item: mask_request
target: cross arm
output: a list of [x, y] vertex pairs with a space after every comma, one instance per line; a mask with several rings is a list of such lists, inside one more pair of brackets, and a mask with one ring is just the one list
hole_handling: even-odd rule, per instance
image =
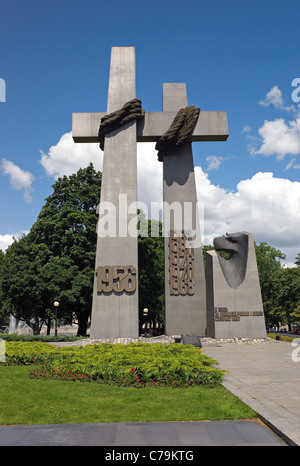
[[[195, 141], [223, 141], [227, 140], [229, 134], [228, 132], [227, 113], [224, 111], [201, 111], [196, 125], [190, 139], [191, 142]], [[170, 127], [178, 112], [168, 111], [162, 112], [147, 112], [144, 119], [138, 120], [137, 125], [137, 142], [156, 142]]]
[[[195, 128], [191, 136], [190, 141], [226, 141], [229, 135], [228, 131], [227, 114], [225, 111], [201, 111]], [[171, 112], [146, 112], [144, 118], [137, 119], [137, 142], [155, 142], [168, 130], [178, 112], [169, 111]], [[73, 138], [76, 143], [99, 143], [98, 136], [98, 132], [101, 119], [106, 113], [72, 113], [72, 134]]]

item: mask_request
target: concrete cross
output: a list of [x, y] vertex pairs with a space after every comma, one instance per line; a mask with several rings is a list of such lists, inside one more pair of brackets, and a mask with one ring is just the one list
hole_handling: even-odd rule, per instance
[[[137, 239], [120, 234], [116, 237], [97, 237], [96, 268], [93, 298], [91, 336], [93, 339], [108, 338], [138, 338], [138, 278]], [[163, 112], [146, 112], [144, 117], [106, 135], [102, 175], [101, 203], [107, 201], [115, 204], [117, 219], [125, 214], [126, 207], [119, 212], [119, 195], [127, 194], [127, 206], [137, 201], [137, 142], [156, 142], [170, 127], [186, 95], [185, 84], [164, 85], [163, 100], [164, 98]], [[110, 113], [120, 108], [128, 101], [136, 97], [135, 82], [135, 47], [112, 47], [107, 112]], [[189, 141], [225, 141], [228, 137], [227, 114], [223, 111], [201, 111], [198, 121]], [[99, 143], [98, 134], [101, 119], [106, 113], [72, 113], [72, 136], [76, 143]], [[128, 214], [127, 224], [132, 220]]]
[[[226, 141], [228, 137], [227, 111], [201, 111], [199, 117], [198, 121], [190, 138], [190, 142], [211, 141]], [[136, 142], [155, 142], [168, 130], [177, 114], [178, 110], [170, 110], [161, 112], [146, 112], [144, 118], [137, 121], [136, 130]], [[98, 136], [99, 126], [101, 119], [106, 113], [97, 112], [95, 113], [72, 113], [72, 134], [73, 138], [76, 143], [99, 143]]]

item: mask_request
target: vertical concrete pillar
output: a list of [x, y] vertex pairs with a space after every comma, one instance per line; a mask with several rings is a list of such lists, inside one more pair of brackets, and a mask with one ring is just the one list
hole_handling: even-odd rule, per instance
[[[132, 237], [128, 232], [128, 225], [133, 222], [136, 215], [135, 208], [128, 214], [128, 206], [137, 202], [137, 159], [136, 136], [136, 122], [132, 122], [108, 134], [105, 139], [101, 194], [94, 285], [91, 328], [91, 338], [95, 339], [108, 338], [138, 338], [138, 262], [137, 237]], [[126, 102], [136, 97], [135, 58], [135, 47], [112, 47], [111, 57], [108, 96], [107, 113], [115, 111], [122, 107]], [[106, 207], [110, 208], [109, 215]]]
[[[163, 165], [164, 227], [170, 230], [170, 236], [165, 237], [165, 335], [205, 335], [206, 329], [206, 300], [205, 277], [201, 242], [193, 159], [191, 143], [187, 143], [173, 152], [163, 157]], [[163, 85], [163, 112], [173, 112], [187, 106], [187, 100], [186, 87], [184, 83], [168, 83]]]

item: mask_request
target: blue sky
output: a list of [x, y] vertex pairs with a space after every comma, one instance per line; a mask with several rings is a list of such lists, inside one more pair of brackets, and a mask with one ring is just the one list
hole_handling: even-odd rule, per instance
[[[4, 250], [13, 238], [32, 227], [57, 176], [68, 175], [91, 161], [101, 169], [102, 155], [97, 145], [74, 145], [71, 135], [71, 113], [106, 111], [110, 52], [111, 46], [136, 46], [137, 95], [146, 111], [162, 111], [162, 83], [167, 82], [186, 82], [189, 103], [198, 106], [203, 110], [227, 110], [230, 136], [226, 142], [193, 144], [198, 201], [204, 203], [204, 243], [211, 242], [212, 238], [224, 233], [245, 230], [253, 233], [256, 242], [265, 241], [287, 254], [287, 262], [291, 264], [300, 250], [300, 122], [298, 102], [292, 99], [293, 80], [299, 77], [300, 3], [289, 0], [209, 0], [171, 0], [109, 0], [0, 0], [0, 77], [6, 84], [5, 102], [0, 102], [0, 245]], [[149, 201], [161, 194], [161, 171], [152, 144], [139, 144], [139, 188], [141, 200]]]

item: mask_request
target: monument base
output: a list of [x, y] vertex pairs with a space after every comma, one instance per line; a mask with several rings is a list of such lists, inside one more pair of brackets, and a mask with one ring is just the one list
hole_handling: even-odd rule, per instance
[[[206, 252], [207, 311], [207, 336], [217, 339], [244, 338], [253, 339], [261, 339], [266, 338], [266, 329], [255, 252], [252, 235], [244, 232], [228, 236], [234, 238], [235, 250], [234, 259], [224, 259], [215, 251]], [[220, 242], [223, 250], [230, 250], [226, 245], [227, 237], [221, 237]], [[230, 249], [232, 253], [233, 247], [231, 242]]]

